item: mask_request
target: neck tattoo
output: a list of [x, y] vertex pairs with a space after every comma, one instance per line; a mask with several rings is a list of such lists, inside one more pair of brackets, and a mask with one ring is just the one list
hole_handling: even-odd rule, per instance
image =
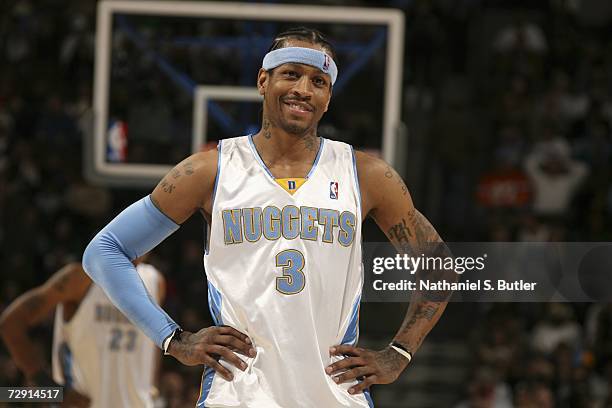
[[270, 139], [272, 136], [270, 129], [270, 123], [268, 120], [264, 119], [263, 127], [264, 133], [263, 131], [263, 135], [266, 139]]
[[305, 150], [314, 151], [316, 150], [316, 137], [313, 135], [309, 135], [304, 138], [304, 144]]

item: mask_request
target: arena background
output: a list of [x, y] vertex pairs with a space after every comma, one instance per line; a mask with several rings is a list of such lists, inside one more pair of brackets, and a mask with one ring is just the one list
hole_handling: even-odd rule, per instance
[[[505, 1], [501, 0], [341, 1], [282, 2], [288, 4], [400, 8], [405, 15], [404, 58], [398, 163], [416, 204], [447, 241], [610, 241], [612, 205], [611, 177], [612, 3], [602, 0]], [[7, 0], [0, 3], [0, 310], [26, 289], [39, 284], [68, 261], [79, 260], [87, 241], [119, 211], [151, 190], [151, 186], [102, 182], [91, 175], [91, 141], [96, 15], [96, 2], [71, 0]], [[466, 304], [452, 303], [406, 372], [394, 385], [373, 387], [372, 394], [377, 407], [612, 407], [612, 309], [608, 304], [534, 303]], [[124, 104], [128, 134], [139, 126], [169, 130], [152, 141], [132, 139], [125, 161], [175, 162], [188, 153], [190, 132], [183, 127], [185, 100], [153, 75], [147, 79], [127, 82], [117, 98]], [[165, 274], [169, 283], [166, 310], [188, 330], [210, 325], [202, 265], [203, 221], [194, 216], [182, 229], [155, 251], [154, 261]], [[361, 310], [361, 345], [382, 348], [399, 325], [407, 305], [395, 303], [363, 303]], [[200, 369], [183, 367], [166, 357], [160, 387], [160, 406], [177, 407], [192, 406], [199, 391]], [[374, 151], [381, 148], [380, 109], [369, 117], [358, 112], [325, 123], [325, 134]], [[347, 99], [380, 107], [380, 84], [368, 70], [346, 85]], [[127, 47], [113, 74], [137, 75], [131, 67], [147, 67], [148, 58]], [[0, 385], [21, 385], [24, 379], [0, 346]], [[554, 187], [534, 181], [532, 162], [557, 175]], [[52, 318], [34, 333], [49, 354]], [[209, 63], [219, 84], [233, 84], [232, 71]], [[197, 50], [180, 56], [194, 72], [203, 63]], [[152, 101], [146, 109], [130, 113], [132, 97]], [[367, 240], [380, 241], [384, 237], [370, 222], [365, 227]], [[375, 55], [367, 67], [384, 71], [384, 62]], [[347, 33], [327, 25], [331, 41]], [[180, 137], [186, 149], [167, 150]], [[154, 126], [141, 118], [157, 118]]]

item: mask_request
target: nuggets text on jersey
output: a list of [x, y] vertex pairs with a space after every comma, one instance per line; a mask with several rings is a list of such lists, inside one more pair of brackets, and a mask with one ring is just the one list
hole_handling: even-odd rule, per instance
[[[288, 240], [299, 239], [316, 241], [320, 238], [322, 242], [327, 243], [339, 242], [343, 246], [351, 246], [355, 235], [356, 218], [355, 214], [349, 211], [340, 212], [339, 210], [301, 206], [287, 205], [281, 209], [275, 206], [236, 209], [222, 210], [222, 218], [225, 244], [233, 244], [259, 241], [262, 237], [268, 240], [276, 240], [282, 237]], [[320, 236], [318, 226], [323, 227]]]

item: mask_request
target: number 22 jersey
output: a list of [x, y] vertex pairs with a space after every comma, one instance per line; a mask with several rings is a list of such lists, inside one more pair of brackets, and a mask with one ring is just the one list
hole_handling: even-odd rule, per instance
[[259, 155], [250, 135], [219, 141], [219, 161], [213, 197], [212, 218], [204, 260], [208, 283], [209, 304], [215, 324], [231, 326], [248, 335], [257, 351], [255, 359], [239, 355], [249, 366], [244, 372], [221, 360], [233, 373], [234, 379], [228, 382], [209, 368], [204, 371], [198, 407], [368, 407], [372, 404], [368, 393], [349, 394], [346, 390], [355, 383], [337, 385], [323, 370], [338, 358], [329, 356], [329, 347], [340, 344], [356, 345], [358, 334], [358, 316], [363, 278], [361, 243], [361, 202], [353, 148], [347, 144], [321, 138], [317, 156], [306, 178], [275, 179]]

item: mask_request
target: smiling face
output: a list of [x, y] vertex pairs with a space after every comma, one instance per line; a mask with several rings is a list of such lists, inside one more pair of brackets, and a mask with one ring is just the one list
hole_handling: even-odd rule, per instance
[[[312, 66], [296, 63], [288, 63], [279, 66], [270, 71], [260, 70], [258, 76], [258, 87], [260, 94], [264, 96], [264, 117], [268, 119], [273, 126], [280, 128], [289, 134], [302, 135], [315, 130], [322, 116], [327, 110], [331, 96], [331, 79], [329, 75]], [[325, 52], [327, 51], [319, 45], [299, 40], [288, 40], [285, 46], [310, 48]]]

